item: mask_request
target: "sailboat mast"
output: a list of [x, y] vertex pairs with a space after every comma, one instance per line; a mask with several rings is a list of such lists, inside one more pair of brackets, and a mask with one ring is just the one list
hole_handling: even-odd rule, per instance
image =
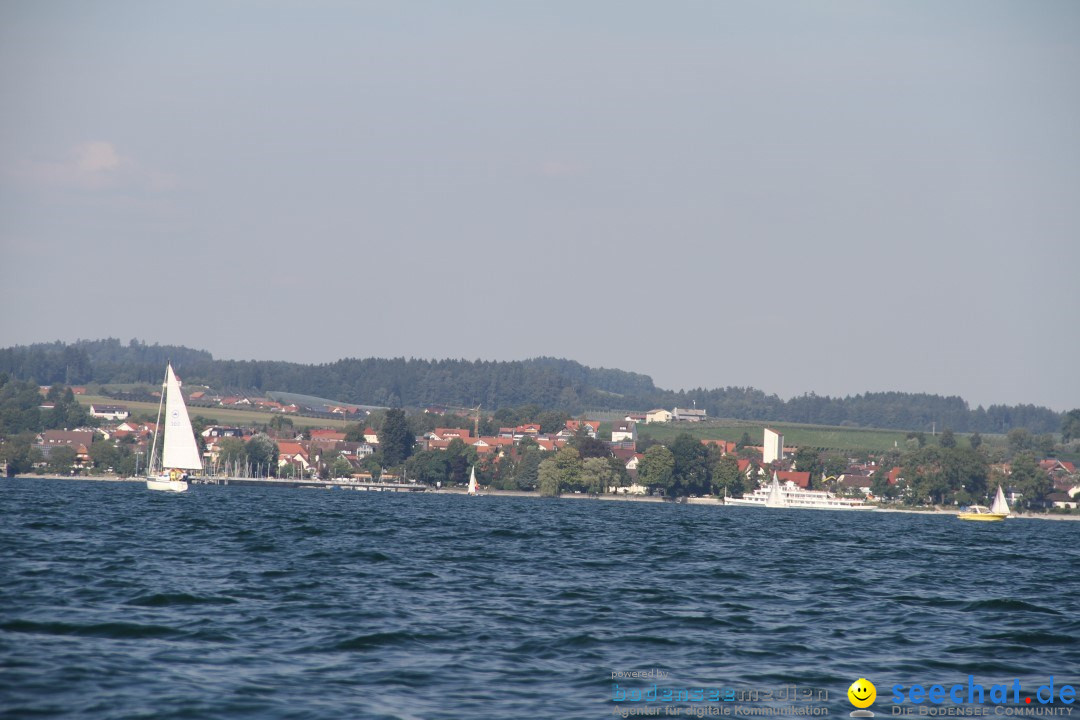
[[160, 430], [161, 416], [166, 394], [168, 375], [168, 368], [171, 364], [167, 368], [165, 378], [162, 385], [157, 416], [155, 423], [151, 454], [147, 467], [147, 476], [149, 477], [154, 471], [157, 450], [159, 429]]

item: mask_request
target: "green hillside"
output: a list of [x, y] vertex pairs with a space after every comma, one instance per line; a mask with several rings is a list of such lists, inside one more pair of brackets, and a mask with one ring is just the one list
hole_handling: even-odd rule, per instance
[[[719, 419], [701, 423], [672, 423], [639, 425], [639, 437], [646, 436], [663, 443], [669, 443], [679, 434], [687, 432], [701, 439], [716, 439], [737, 442], [745, 432], [750, 436], [753, 445], [760, 445], [763, 438], [763, 429], [767, 427], [784, 435], [785, 447], [810, 447], [824, 451], [851, 452], [864, 451], [881, 452], [896, 448], [904, 450], [908, 434], [904, 431], [781, 423], [768, 423], [730, 419]], [[983, 435], [984, 441], [991, 439]]]

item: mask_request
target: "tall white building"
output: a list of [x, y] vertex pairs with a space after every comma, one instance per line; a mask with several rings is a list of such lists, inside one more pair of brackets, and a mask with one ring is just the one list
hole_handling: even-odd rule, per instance
[[784, 444], [783, 435], [766, 427], [764, 430], [763, 451], [763, 463], [768, 464], [778, 460], [782, 459], [783, 455]]

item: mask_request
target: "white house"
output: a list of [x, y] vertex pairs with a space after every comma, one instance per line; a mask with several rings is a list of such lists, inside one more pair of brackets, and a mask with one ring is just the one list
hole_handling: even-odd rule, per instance
[[611, 438], [611, 443], [626, 442], [636, 442], [637, 437], [636, 426], [636, 422], [623, 420], [614, 422], [612, 427]]
[[1075, 496], [1071, 496], [1066, 492], [1056, 492], [1047, 496], [1047, 500], [1052, 504], [1052, 507], [1062, 509], [1074, 509], [1078, 507], [1078, 501]]
[[95, 404], [90, 405], [90, 415], [93, 417], [103, 418], [113, 420], [126, 420], [129, 416], [129, 411], [125, 406], [117, 405]]

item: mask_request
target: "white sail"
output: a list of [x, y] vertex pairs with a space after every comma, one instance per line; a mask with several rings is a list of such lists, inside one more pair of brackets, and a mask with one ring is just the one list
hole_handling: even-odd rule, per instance
[[1008, 505], [1001, 486], [999, 484], [990, 512], [994, 514], [1010, 515], [1011, 511]]
[[788, 506], [787, 502], [780, 487], [778, 480], [778, 476], [774, 473], [768, 497], [765, 502], [766, 507], [773, 507], [782, 508]]
[[165, 393], [166, 393], [162, 466], [167, 469], [202, 470], [201, 457], [178, 381], [170, 364], [167, 369]]
[[475, 472], [475, 466], [473, 466], [468, 486], [468, 494], [473, 495], [477, 494], [477, 482]]

